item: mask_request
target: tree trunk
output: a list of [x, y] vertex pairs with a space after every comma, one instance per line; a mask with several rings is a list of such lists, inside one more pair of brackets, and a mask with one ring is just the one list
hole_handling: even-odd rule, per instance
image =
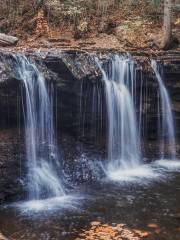
[[165, 50], [166, 49], [168, 49], [171, 43], [172, 37], [172, 33], [171, 16], [172, 0], [164, 0], [164, 17], [163, 32], [163, 36], [162, 41], [160, 47]]
[[11, 36], [1, 33], [0, 34], [0, 46], [9, 46], [14, 45], [18, 42], [18, 38], [16, 37]]

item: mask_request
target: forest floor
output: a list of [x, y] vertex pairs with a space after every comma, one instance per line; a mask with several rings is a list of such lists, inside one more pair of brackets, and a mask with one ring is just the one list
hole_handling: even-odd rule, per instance
[[[26, 17], [19, 19], [20, 24], [17, 24], [17, 27], [10, 31], [9, 34], [19, 37], [19, 41], [16, 47], [18, 49], [34, 49], [38, 48], [45, 49], [57, 48], [64, 49], [82, 49], [86, 50], [107, 49], [113, 49], [121, 51], [136, 51], [140, 50], [154, 52], [159, 51], [158, 44], [160, 43], [162, 35], [162, 23], [163, 15], [159, 16], [150, 11], [149, 12], [141, 6], [134, 9], [110, 9], [104, 17], [92, 16], [87, 20], [78, 21], [77, 27], [74, 23], [63, 20], [60, 24], [55, 26], [44, 14], [42, 10], [37, 11], [31, 20]], [[180, 13], [176, 12], [173, 16], [173, 34], [174, 42], [171, 47], [174, 49], [178, 49], [180, 40]], [[1, 19], [0, 24], [1, 26]]]

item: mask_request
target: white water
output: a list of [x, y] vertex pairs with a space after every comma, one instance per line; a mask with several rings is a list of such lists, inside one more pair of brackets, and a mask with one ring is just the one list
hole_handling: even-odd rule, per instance
[[26, 146], [26, 155], [28, 163], [28, 180], [29, 200], [37, 200], [65, 196], [65, 193], [61, 181], [59, 177], [60, 173], [59, 174], [60, 169], [59, 162], [60, 161], [56, 142], [54, 130], [53, 107], [52, 92], [48, 90], [43, 76], [38, 70], [34, 64], [30, 63], [26, 57], [20, 55], [15, 57], [16, 61], [16, 69], [19, 75], [20, 79], [22, 79], [24, 83], [25, 93], [25, 101], [24, 108], [25, 124]]
[[40, 200], [34, 200], [22, 202], [15, 203], [14, 205], [9, 205], [9, 207], [14, 207], [18, 209], [19, 209], [22, 214], [32, 214], [40, 212], [41, 215], [42, 211], [44, 213], [48, 212], [48, 215], [51, 211], [53, 212], [59, 210], [68, 209], [74, 209], [78, 210], [80, 208], [81, 202], [84, 198], [84, 196], [78, 195], [64, 195], [66, 196], [56, 197]]
[[135, 111], [134, 100], [133, 96], [134, 94], [134, 64], [132, 60], [126, 57], [116, 55], [110, 59], [111, 63], [110, 72], [106, 71], [97, 60], [97, 62], [103, 74], [103, 78], [105, 85], [105, 90], [107, 107], [108, 121], [108, 161], [106, 166], [104, 166], [105, 171], [110, 178], [117, 178], [119, 175], [120, 179], [122, 171], [131, 171], [131, 169], [137, 169], [141, 162], [140, 144]]
[[[138, 130], [135, 109], [136, 93], [135, 91], [136, 85], [134, 65], [133, 61], [129, 57], [116, 55], [110, 58], [110, 66], [106, 69], [97, 58], [96, 61], [102, 72], [105, 85], [105, 91], [107, 108], [108, 122], [108, 159], [107, 163], [102, 165], [105, 172], [110, 179], [114, 181], [137, 182], [147, 182], [147, 181], [159, 178], [163, 179], [163, 173], [167, 171], [172, 171], [176, 170], [179, 171], [180, 167], [180, 163], [176, 161], [160, 160], [150, 164], [143, 164], [141, 155], [140, 144], [140, 134]], [[161, 153], [162, 160], [164, 157], [164, 152], [165, 144], [170, 147], [170, 158], [175, 159], [176, 152], [175, 147], [174, 127], [170, 101], [168, 94], [157, 67], [156, 62], [152, 62], [152, 66], [156, 74], [160, 88], [160, 92], [162, 108], [162, 125], [160, 138], [162, 140]]]
[[169, 158], [172, 160], [176, 158], [176, 151], [175, 132], [174, 125], [173, 116], [171, 108], [171, 103], [169, 95], [163, 81], [160, 70], [160, 65], [154, 60], [152, 60], [151, 65], [156, 75], [158, 81], [160, 92], [160, 98], [161, 112], [162, 116], [160, 120], [159, 132], [160, 144], [160, 149], [161, 159], [163, 159], [167, 156], [164, 155], [167, 153]]
[[170, 160], [164, 159], [164, 160], [162, 159], [155, 162], [155, 163], [158, 167], [162, 167], [167, 170], [178, 171], [180, 170], [180, 161], [176, 160]]
[[[144, 181], [148, 181], [155, 178], [159, 177], [159, 173], [153, 170], [154, 169], [150, 166], [152, 165], [144, 164], [143, 166], [143, 164], [134, 168], [126, 169], [120, 169], [116, 171], [109, 172], [109, 178], [114, 181], [134, 182], [139, 182], [139, 180], [143, 182]], [[143, 179], [145, 180], [142, 180]]]

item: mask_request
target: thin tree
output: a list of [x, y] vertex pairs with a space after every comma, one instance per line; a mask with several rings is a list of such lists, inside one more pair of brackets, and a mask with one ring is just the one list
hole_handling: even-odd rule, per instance
[[171, 17], [172, 9], [172, 0], [164, 0], [164, 17], [163, 32], [163, 36], [162, 41], [160, 47], [163, 49], [168, 49], [171, 43], [172, 39], [172, 24], [171, 19], [172, 15]]

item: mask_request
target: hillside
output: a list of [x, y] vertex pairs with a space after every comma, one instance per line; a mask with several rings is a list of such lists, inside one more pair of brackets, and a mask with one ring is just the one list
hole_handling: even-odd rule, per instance
[[[147, 1], [143, 0], [135, 1], [110, 1], [106, 0], [90, 1], [77, 0], [71, 1], [66, 0], [62, 1], [55, 0], [53, 1], [48, 0], [40, 1], [31, 0], [27, 1], [17, 0], [12, 3], [0, 0], [1, 3], [0, 32], [12, 35], [18, 37], [19, 41], [16, 47], [19, 48], [61, 48], [94, 49], [115, 49], [128, 51], [131, 50], [140, 50], [154, 51], [158, 50], [158, 44], [162, 35], [163, 13], [163, 1]], [[173, 41], [171, 47], [177, 49], [179, 45], [180, 37], [180, 8], [178, 1], [174, 1], [173, 6], [172, 22], [173, 34]]]

